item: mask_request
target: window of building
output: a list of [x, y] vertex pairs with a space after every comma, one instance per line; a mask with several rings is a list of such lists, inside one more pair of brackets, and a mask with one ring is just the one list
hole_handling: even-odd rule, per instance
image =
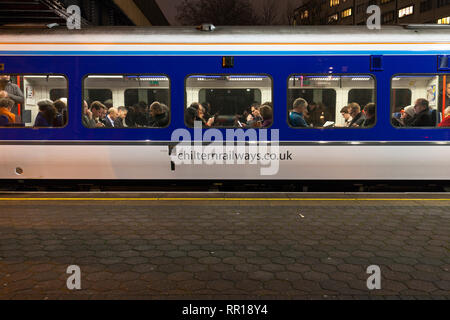
[[264, 75], [191, 75], [186, 80], [186, 97], [185, 122], [188, 127], [193, 127], [196, 120], [204, 127], [211, 127], [258, 128], [271, 127], [273, 114], [272, 93], [272, 80], [270, 76]]
[[402, 128], [425, 127], [450, 127], [450, 75], [397, 75], [392, 78], [391, 87], [391, 122], [393, 126]]
[[436, 22], [439, 24], [450, 24], [450, 17], [445, 17], [440, 19]]
[[85, 103], [82, 110], [83, 114], [82, 118], [84, 126], [90, 128], [163, 128], [168, 126], [170, 121], [170, 81], [168, 77], [163, 75], [145, 75], [128, 74], [124, 75], [89, 75], [84, 78], [83, 87], [83, 99]]
[[412, 15], [414, 12], [414, 6], [410, 5], [412, 6], [405, 7], [398, 10], [398, 17], [401, 18], [405, 17], [406, 16]]
[[385, 24], [389, 24], [393, 22], [394, 22], [395, 18], [395, 11], [389, 11], [382, 15], [382, 23]]
[[347, 9], [341, 12], [341, 17], [344, 18], [348, 17], [352, 15], [352, 9], [350, 8]]
[[334, 14], [328, 17], [328, 23], [332, 23], [336, 21], [338, 21], [339, 17], [337, 13], [335, 14]]
[[341, 0], [330, 0], [329, 4], [330, 2], [330, 7], [337, 6], [339, 5], [340, 1]]
[[450, 5], [450, 0], [437, 0], [437, 6], [438, 8], [448, 5]]
[[2, 74], [0, 77], [0, 91], [7, 91], [0, 99], [0, 127], [35, 127], [39, 128], [50, 127], [65, 127], [68, 121], [68, 114], [67, 110], [68, 104], [68, 82], [65, 76], [61, 75], [49, 74], [32, 75]]
[[[375, 101], [375, 81], [373, 77], [368, 75], [294, 75], [289, 78], [288, 85], [287, 110], [288, 108], [288, 122], [291, 127], [302, 128], [335, 128], [339, 127], [346, 128], [350, 127], [357, 128], [365, 128], [372, 127], [375, 123], [376, 108]], [[295, 108], [299, 98], [304, 99], [308, 105], [305, 112]], [[367, 105], [368, 115], [366, 119], [361, 112]]]
[[424, 12], [428, 11], [432, 9], [433, 0], [427, 0], [420, 2], [420, 11], [421, 13]]

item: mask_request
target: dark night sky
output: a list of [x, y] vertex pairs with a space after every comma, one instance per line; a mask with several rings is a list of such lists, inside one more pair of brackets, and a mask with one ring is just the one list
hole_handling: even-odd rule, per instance
[[[176, 20], [176, 16], [177, 12], [176, 8], [183, 0], [156, 0], [160, 7], [163, 12], [171, 25], [180, 25]], [[279, 10], [278, 13], [278, 19], [282, 19], [282, 21], [286, 21], [286, 15], [285, 13], [290, 2], [291, 7], [295, 9], [301, 5], [302, 0], [277, 0]], [[250, 0], [257, 11], [263, 5], [265, 0]]]

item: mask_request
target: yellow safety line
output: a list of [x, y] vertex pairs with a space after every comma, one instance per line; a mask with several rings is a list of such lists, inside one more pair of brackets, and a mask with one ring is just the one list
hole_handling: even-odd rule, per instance
[[0, 201], [450, 201], [450, 198], [433, 199], [419, 198], [416, 199], [412, 198], [408, 199], [404, 198], [0, 198]]

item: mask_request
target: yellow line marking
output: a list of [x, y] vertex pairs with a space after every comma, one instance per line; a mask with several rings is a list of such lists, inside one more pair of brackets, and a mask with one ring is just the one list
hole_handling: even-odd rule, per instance
[[450, 198], [438, 198], [434, 199], [430, 198], [409, 198], [411, 199], [403, 198], [0, 198], [0, 201], [450, 201]]

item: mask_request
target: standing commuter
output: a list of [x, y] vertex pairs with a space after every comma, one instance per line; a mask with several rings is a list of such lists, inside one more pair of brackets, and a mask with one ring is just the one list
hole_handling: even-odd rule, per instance
[[22, 92], [18, 86], [17, 85], [10, 82], [10, 76], [8, 75], [0, 75], [0, 97], [8, 97], [13, 100], [16, 104], [20, 103], [23, 104], [24, 102], [24, 96]]

